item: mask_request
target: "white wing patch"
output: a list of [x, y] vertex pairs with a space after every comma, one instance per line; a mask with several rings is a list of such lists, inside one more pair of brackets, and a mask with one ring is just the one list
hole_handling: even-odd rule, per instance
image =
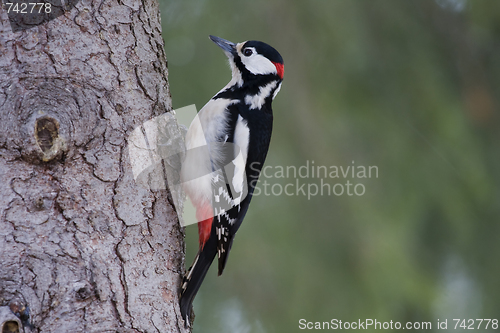
[[265, 99], [269, 96], [270, 96], [272, 90], [276, 87], [277, 81], [273, 81], [260, 88], [258, 93], [254, 95], [249, 95], [245, 96], [245, 102], [248, 106], [249, 104], [250, 109], [256, 109], [261, 108], [264, 103], [265, 103]]
[[236, 205], [240, 204], [241, 201], [247, 193], [243, 193], [244, 189], [244, 183], [246, 180], [246, 175], [245, 170], [247, 158], [249, 143], [250, 135], [250, 131], [245, 120], [239, 114], [237, 121], [234, 135], [235, 151], [236, 158], [232, 161], [235, 166], [234, 175], [232, 180], [232, 184], [233, 188], [236, 192], [240, 194], [239, 198], [234, 198], [234, 204]]
[[205, 202], [211, 203], [212, 191], [212, 177], [213, 177], [211, 160], [219, 160], [217, 145], [211, 148], [211, 143], [215, 142], [225, 130], [227, 126], [227, 115], [226, 110], [228, 106], [240, 102], [236, 100], [218, 99], [216, 100], [210, 100], [200, 111], [191, 124], [186, 136], [186, 156], [181, 168], [181, 179], [183, 183], [183, 187], [186, 192], [195, 206], [200, 203]]

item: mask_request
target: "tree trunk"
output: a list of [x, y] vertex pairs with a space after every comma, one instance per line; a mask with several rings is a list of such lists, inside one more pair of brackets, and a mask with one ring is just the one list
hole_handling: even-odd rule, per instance
[[[0, 10], [0, 325], [0, 331], [41, 332], [186, 332], [178, 307], [178, 292], [184, 268], [183, 234], [170, 191], [144, 188], [135, 182], [127, 146], [127, 137], [145, 121], [171, 110], [158, 4], [156, 0], [83, 0], [77, 3], [65, 3], [65, 10], [53, 2], [52, 10], [61, 12], [30, 27], [15, 23], [5, 10]], [[180, 136], [178, 126], [169, 126], [172, 136]]]

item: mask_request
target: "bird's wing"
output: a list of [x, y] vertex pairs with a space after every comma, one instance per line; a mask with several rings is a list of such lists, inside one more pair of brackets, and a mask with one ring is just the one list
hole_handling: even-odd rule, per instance
[[[217, 237], [217, 251], [219, 262], [219, 275], [221, 274], [225, 266], [235, 233], [243, 217], [246, 212], [248, 191], [247, 179], [245, 170], [247, 161], [250, 132], [246, 121], [237, 111], [237, 105], [233, 107], [229, 107], [228, 128], [234, 128], [233, 132], [229, 133], [222, 150], [219, 159], [218, 171], [212, 180], [213, 192], [214, 218], [215, 233]], [[241, 209], [243, 203], [246, 209]]]

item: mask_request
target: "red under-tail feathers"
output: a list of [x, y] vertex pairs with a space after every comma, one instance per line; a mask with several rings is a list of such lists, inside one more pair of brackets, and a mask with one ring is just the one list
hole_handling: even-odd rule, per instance
[[210, 236], [213, 219], [213, 210], [210, 204], [201, 204], [197, 209], [196, 213], [196, 217], [199, 222], [198, 224], [199, 240], [199, 244], [201, 250], [208, 240]]

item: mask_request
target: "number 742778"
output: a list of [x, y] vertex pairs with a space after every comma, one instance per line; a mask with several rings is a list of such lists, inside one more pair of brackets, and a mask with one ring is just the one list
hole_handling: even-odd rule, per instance
[[487, 329], [490, 327], [493, 329], [498, 329], [499, 325], [499, 323], [498, 319], [452, 319], [455, 321], [455, 325], [454, 329], [460, 328], [465, 329], [481, 329], [479, 328]]
[[51, 11], [51, 3], [14, 3], [8, 2], [4, 5], [8, 6], [7, 11], [7, 13], [11, 13], [11, 11], [17, 14], [18, 13], [22, 14], [35, 13], [50, 13]]

